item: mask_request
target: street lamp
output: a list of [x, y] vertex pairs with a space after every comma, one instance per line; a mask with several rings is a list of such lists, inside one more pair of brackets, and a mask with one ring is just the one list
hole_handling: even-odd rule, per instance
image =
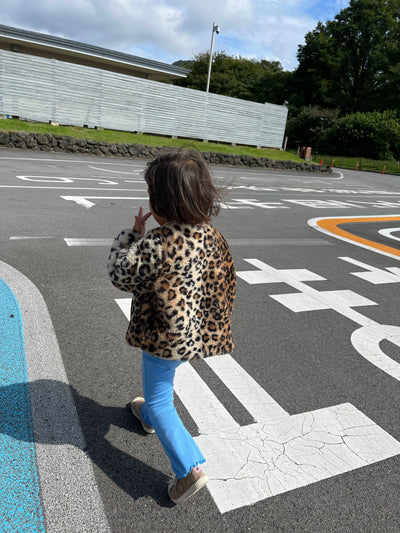
[[209, 64], [207, 81], [207, 85], [206, 92], [209, 92], [209, 88], [211, 72], [212, 60], [213, 55], [214, 37], [214, 33], [220, 34], [220, 28], [214, 21], [213, 25], [211, 43], [210, 51]]

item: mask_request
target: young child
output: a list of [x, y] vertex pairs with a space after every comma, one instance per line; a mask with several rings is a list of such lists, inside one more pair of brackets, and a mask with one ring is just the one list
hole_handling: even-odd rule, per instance
[[[150, 212], [144, 215], [141, 207], [132, 230], [122, 230], [112, 245], [109, 260], [109, 273], [113, 284], [119, 289], [132, 293], [131, 317], [126, 337], [128, 344], [142, 348], [142, 377], [144, 398], [138, 397], [131, 402], [132, 413], [138, 418], [147, 433], [156, 433], [170, 461], [176, 477], [168, 484], [168, 495], [175, 504], [183, 503], [206, 484], [207, 478], [199, 467], [205, 460], [194, 440], [184, 426], [174, 407], [173, 398], [173, 381], [177, 367], [187, 361], [230, 352], [233, 348], [231, 328], [231, 319], [236, 288], [235, 269], [229, 248], [224, 238], [210, 223], [210, 218], [219, 212], [220, 195], [214, 186], [207, 166], [201, 154], [192, 150], [174, 150], [162, 154], [149, 164], [144, 174], [148, 187]], [[151, 214], [160, 226], [145, 233], [145, 224]]]

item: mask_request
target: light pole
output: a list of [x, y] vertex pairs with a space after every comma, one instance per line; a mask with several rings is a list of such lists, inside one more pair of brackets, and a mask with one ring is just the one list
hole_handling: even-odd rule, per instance
[[209, 88], [211, 72], [212, 61], [213, 55], [214, 37], [214, 33], [220, 34], [220, 28], [214, 21], [213, 25], [211, 43], [210, 51], [209, 64], [207, 82], [206, 92], [209, 92]]

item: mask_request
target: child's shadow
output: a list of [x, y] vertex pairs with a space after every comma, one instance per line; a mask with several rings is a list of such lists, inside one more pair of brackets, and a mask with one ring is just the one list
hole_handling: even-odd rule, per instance
[[[112, 445], [106, 437], [111, 425], [130, 431], [142, 431], [141, 426], [124, 407], [105, 407], [90, 399], [79, 395], [76, 390], [64, 383], [53, 380], [38, 380], [30, 383], [18, 383], [7, 386], [0, 387], [0, 434], [5, 434], [17, 440], [52, 445], [72, 445], [84, 450], [93, 462], [124, 491], [135, 500], [144, 496], [151, 496], [159, 505], [169, 507], [173, 505], [168, 498], [166, 488], [168, 477], [164, 474]], [[75, 406], [71, 396], [71, 392], [85, 422], [86, 445], [79, 428], [77, 428]], [[31, 414], [29, 407], [31, 407], [35, 425], [32, 429]]]

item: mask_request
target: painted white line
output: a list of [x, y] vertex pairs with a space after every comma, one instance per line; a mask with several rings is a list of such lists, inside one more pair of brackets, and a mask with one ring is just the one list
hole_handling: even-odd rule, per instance
[[[206, 462], [203, 468], [209, 479], [207, 487], [220, 512], [224, 513], [297, 488], [380, 461], [393, 456], [400, 454], [400, 443], [352, 405], [348, 403], [291, 416], [229, 355], [206, 358], [207, 363], [254, 418], [255, 423], [241, 427], [233, 418], [195, 370], [196, 363], [181, 365], [177, 370], [174, 386], [176, 392], [197, 425], [200, 433], [195, 439], [206, 458]], [[128, 319], [130, 315], [130, 299], [117, 299], [117, 303]], [[310, 277], [306, 271], [300, 271], [294, 278]]]
[[[379, 368], [394, 378], [400, 380], [400, 364], [383, 353], [379, 348], [379, 342], [387, 337], [395, 346], [400, 346], [400, 327], [382, 325], [354, 310], [354, 306], [364, 306], [377, 305], [376, 303], [352, 291], [319, 291], [307, 285], [302, 281], [312, 281], [312, 276], [319, 276], [305, 270], [305, 274], [299, 282], [299, 270], [278, 270], [256, 259], [245, 259], [260, 270], [237, 272], [237, 276], [250, 284], [271, 283], [281, 282], [287, 284], [299, 292], [289, 294], [271, 295], [269, 296], [294, 312], [303, 312], [330, 309], [362, 326], [352, 334], [351, 340], [356, 350], [364, 357]], [[374, 352], [375, 356], [370, 355]]]
[[250, 206], [240, 205], [235, 204], [232, 202], [224, 202], [221, 206], [220, 205], [221, 209], [235, 210], [238, 209], [252, 209], [254, 208]]
[[346, 189], [328, 188], [324, 187], [316, 188], [294, 186], [290, 187], [275, 186], [263, 187], [265, 186], [248, 185], [250, 186], [242, 185], [236, 186], [228, 186], [228, 190], [238, 190], [242, 189], [247, 190], [263, 192], [292, 192], [324, 194], [329, 194], [329, 196], [358, 195], [365, 197], [366, 196], [376, 197], [377, 196], [398, 196], [400, 193], [396, 191], [373, 190], [369, 189]]
[[396, 240], [400, 241], [400, 237], [396, 237], [392, 235], [392, 233], [400, 231], [400, 227], [395, 227], [397, 228], [387, 228], [379, 230], [378, 229], [378, 233], [386, 237]]
[[320, 239], [228, 239], [229, 246], [296, 246], [320, 246], [333, 245], [333, 243]]
[[88, 209], [95, 205], [97, 205], [86, 198], [78, 196], [61, 196], [62, 199], [69, 201], [75, 201], [78, 205], [82, 205]]
[[326, 181], [336, 180], [340, 180], [344, 179], [344, 174], [341, 172], [337, 170], [335, 170], [334, 169], [333, 174], [337, 174], [340, 176], [338, 177], [332, 177], [326, 176], [328, 177], [324, 178], [319, 177], [313, 180], [310, 180], [304, 183], [309, 183], [320, 182], [322, 183]]
[[[298, 246], [334, 246], [334, 243], [328, 242], [321, 239], [228, 239], [229, 246], [291, 246], [289, 247]], [[83, 246], [111, 246], [112, 242], [112, 238], [64, 238], [64, 240], [68, 246], [72, 247]], [[10, 239], [49, 238], [53, 237], [24, 237], [10, 237]]]
[[363, 206], [358, 205], [355, 201], [353, 203], [345, 201], [329, 200], [307, 199], [302, 200], [290, 199], [286, 199], [283, 201], [317, 209], [330, 209], [334, 208], [345, 209], [352, 207], [356, 208], [363, 209]]
[[50, 316], [45, 301], [36, 286], [27, 278], [12, 267], [0, 261], [0, 275], [12, 290], [18, 302], [22, 316], [31, 406], [34, 430], [36, 458], [40, 481], [40, 489], [48, 533], [64, 532], [67, 523], [69, 531], [98, 531], [103, 533], [110, 531], [94, 475], [92, 463], [84, 451], [86, 444], [82, 432]]
[[10, 235], [9, 240], [26, 240], [45, 239], [51, 239], [56, 238], [58, 237], [50, 236], [11, 236]]
[[[91, 166], [89, 164], [89, 168], [96, 170], [113, 173], [123, 174], [132, 175], [140, 173], [142, 171], [134, 171], [128, 172], [112, 170], [108, 169], [104, 169], [99, 167]], [[144, 170], [145, 166], [145, 164], [143, 167]]]
[[289, 414], [247, 373], [231, 356], [227, 355], [222, 357], [209, 357], [204, 360], [208, 365], [252, 416], [255, 421], [262, 423], [268, 423], [280, 418], [289, 416]]
[[249, 186], [244, 185], [240, 185], [238, 186], [232, 186], [226, 187], [230, 190], [236, 190], [241, 189], [254, 191], [271, 192], [279, 192], [279, 189], [271, 187], [262, 187], [253, 185]]
[[247, 207], [258, 207], [266, 209], [289, 209], [289, 207], [284, 205], [280, 202], [261, 202], [255, 199], [244, 199], [234, 198], [229, 204], [230, 207], [234, 207], [236, 205], [241, 204]]
[[73, 247], [78, 247], [87, 246], [91, 247], [96, 246], [106, 246], [111, 247], [113, 240], [112, 238], [74, 238], [64, 238], [64, 240], [68, 246]]
[[95, 181], [100, 184], [113, 185], [118, 185], [118, 182], [113, 181], [102, 178], [89, 178], [67, 177], [47, 176], [17, 175], [17, 179], [33, 182], [56, 183], [72, 183], [76, 181]]
[[99, 191], [104, 192], [102, 191], [121, 192], [145, 192], [145, 189], [122, 189], [114, 187], [115, 188], [92, 188], [83, 186], [79, 187], [48, 186], [32, 185], [0, 185], [0, 188], [17, 189], [47, 189], [66, 190]]
[[396, 283], [400, 283], [400, 268], [396, 267], [389, 267], [385, 270], [377, 268], [357, 260], [347, 257], [338, 257], [342, 260], [360, 267], [364, 268], [368, 272], [351, 272], [351, 275], [358, 277], [366, 281], [375, 285], [381, 284]]
[[95, 199], [100, 200], [135, 200], [148, 201], [148, 198], [142, 197], [117, 197], [95, 196], [59, 196], [63, 199], [69, 201], [73, 201], [80, 205], [84, 206], [88, 209], [97, 204], [89, 200]]

